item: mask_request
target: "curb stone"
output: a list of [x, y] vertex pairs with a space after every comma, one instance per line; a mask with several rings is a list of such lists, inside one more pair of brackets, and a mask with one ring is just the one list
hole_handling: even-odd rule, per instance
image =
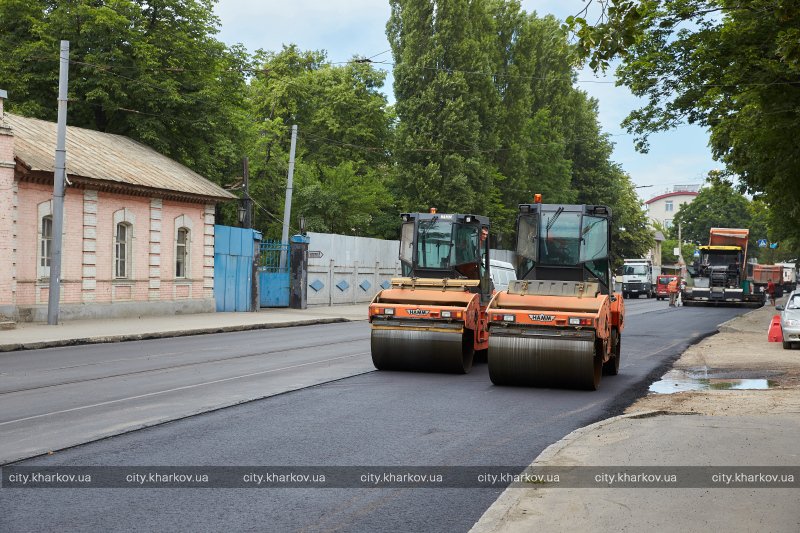
[[761, 310], [765, 307], [763, 305], [762, 307], [756, 308], [741, 315], [732, 318], [720, 324], [717, 328], [718, 332], [725, 333], [732, 333], [741, 332], [743, 331], [732, 325], [736, 320], [743, 317]]
[[[545, 448], [537, 457], [530, 466], [544, 466], [564, 449], [575, 441], [587, 434], [625, 419], [636, 419], [677, 414], [661, 410], [652, 410], [620, 415], [599, 421], [589, 425], [576, 429], [558, 441]], [[505, 523], [504, 519], [511, 510], [515, 508], [528, 488], [506, 488], [500, 496], [471, 528], [469, 533], [493, 533], [500, 526]]]
[[33, 350], [46, 348], [93, 344], [122, 342], [166, 338], [189, 336], [208, 334], [278, 328], [359, 321], [345, 318], [321, 318], [286, 322], [246, 324], [227, 326], [210, 327], [182, 330], [100, 336], [63, 339], [57, 339], [49, 341], [41, 341], [21, 343], [0, 344], [0, 352], [7, 352], [23, 350]]

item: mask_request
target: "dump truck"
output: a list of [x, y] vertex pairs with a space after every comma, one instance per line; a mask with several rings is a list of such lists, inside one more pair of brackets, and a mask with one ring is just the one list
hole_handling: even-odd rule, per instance
[[542, 204], [540, 195], [536, 195], [533, 204], [520, 204], [516, 222], [517, 281], [510, 282], [508, 290], [496, 293], [489, 305], [489, 338], [488, 367], [491, 381], [496, 385], [509, 385], [576, 388], [596, 390], [603, 374], [616, 375], [619, 371], [624, 313], [622, 294], [614, 294], [609, 260], [611, 243], [611, 208], [600, 205], [570, 205]]
[[459, 373], [470, 373], [476, 352], [484, 353], [488, 347], [488, 324], [486, 309], [493, 292], [490, 275], [489, 236], [489, 218], [472, 214], [439, 214], [433, 208], [430, 213], [403, 213], [399, 256], [403, 276], [391, 279], [390, 285], [375, 296], [369, 307], [369, 319], [371, 326], [371, 353], [374, 366], [379, 370], [402, 370]]
[[783, 297], [783, 287], [782, 283], [783, 271], [783, 267], [779, 265], [770, 265], [754, 263], [748, 263], [747, 270], [748, 275], [747, 278], [751, 285], [753, 292], [766, 294], [768, 285], [771, 280], [775, 286], [775, 297]]
[[752, 282], [747, 280], [746, 265], [749, 230], [738, 228], [710, 228], [709, 245], [699, 247], [699, 256], [690, 272], [691, 276], [688, 284], [682, 291], [682, 303], [687, 306], [698, 304], [705, 305], [746, 305], [761, 306], [764, 301], [764, 294], [754, 289]]
[[623, 279], [622, 292], [623, 298], [638, 297], [643, 294], [648, 298], [656, 297], [657, 277], [661, 272], [659, 267], [654, 267], [650, 259], [643, 259], [624, 259], [622, 270]]
[[777, 263], [782, 269], [781, 284], [784, 292], [789, 293], [796, 290], [797, 286], [797, 268], [795, 263]]

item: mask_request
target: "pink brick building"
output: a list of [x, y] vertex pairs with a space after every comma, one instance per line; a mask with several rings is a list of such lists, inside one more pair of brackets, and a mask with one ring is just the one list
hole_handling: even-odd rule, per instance
[[[60, 318], [64, 319], [152, 315], [214, 311], [214, 209], [217, 202], [235, 198], [231, 194], [182, 165], [127, 137], [70, 127], [67, 132], [67, 185], [65, 194]], [[46, 321], [52, 239], [52, 201], [56, 124], [2, 112], [5, 93], [0, 90], [0, 315], [19, 321]]]

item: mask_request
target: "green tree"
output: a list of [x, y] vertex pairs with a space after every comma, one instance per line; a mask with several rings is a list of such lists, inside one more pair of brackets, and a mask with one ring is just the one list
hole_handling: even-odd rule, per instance
[[9, 93], [8, 111], [43, 119], [56, 120], [59, 40], [70, 40], [69, 124], [132, 137], [185, 164], [210, 179], [221, 181], [241, 156], [242, 144], [243, 99], [248, 58], [242, 47], [228, 47], [214, 38], [220, 22], [213, 13], [213, 0], [120, 0], [108, 1], [0, 0], [0, 77]]
[[584, 16], [571, 17], [566, 21], [579, 38], [578, 49], [594, 68], [606, 68], [616, 56], [623, 61], [617, 72], [620, 82], [645, 101], [644, 106], [630, 114], [624, 123], [628, 129], [638, 135], [637, 148], [647, 150], [647, 135], [687, 122], [707, 127], [711, 133], [710, 146], [715, 158], [725, 163], [727, 174], [739, 176], [743, 189], [763, 196], [771, 212], [769, 219], [775, 236], [794, 246], [800, 242], [800, 151], [797, 147], [796, 134], [800, 118], [800, 4], [794, 1], [776, 0], [641, 0], [598, 0], [602, 12], [599, 23], [589, 24]]
[[573, 168], [569, 156], [574, 131], [566, 125], [570, 121], [564, 117], [570, 113], [568, 98], [577, 94], [572, 85], [573, 54], [558, 23], [553, 17], [539, 18], [534, 14], [524, 12], [517, 1], [503, 2], [493, 2], [489, 7], [496, 29], [491, 51], [494, 87], [499, 99], [497, 126], [498, 149], [492, 153], [492, 162], [501, 176], [501, 201], [509, 209], [493, 213], [497, 233], [512, 235], [516, 204], [532, 201], [534, 194], [541, 193], [546, 203], [573, 202], [577, 196], [570, 184], [573, 174]]
[[[653, 228], [660, 232], [666, 237], [661, 246], [661, 261], [662, 265], [678, 264], [679, 257], [673, 251], [679, 246], [677, 237], [672, 237], [672, 232], [659, 222], [653, 222]], [[698, 246], [695, 242], [684, 240], [680, 247], [684, 260], [687, 264], [691, 264], [693, 260], [693, 255]]]
[[[612, 249], [614, 264], [615, 268], [619, 266], [624, 258], [635, 258], [644, 257], [655, 244], [654, 234], [640, 200], [628, 175], [615, 165], [611, 168], [615, 175], [613, 193], [607, 202], [612, 208], [612, 236], [613, 240]], [[598, 192], [598, 196], [603, 196]]]
[[293, 44], [278, 52], [258, 51], [255, 58], [256, 74], [250, 85], [247, 99], [251, 117], [249, 133], [249, 155], [251, 163], [251, 194], [257, 202], [255, 225], [273, 237], [280, 235], [284, 200], [291, 124], [298, 124], [298, 132], [292, 229], [296, 232], [298, 216], [305, 216], [307, 230], [394, 238], [398, 231], [398, 209], [393, 200], [389, 155], [392, 113], [380, 91], [386, 74], [363, 62], [352, 61], [344, 65], [331, 65], [322, 51], [301, 51]]
[[[680, 225], [683, 240], [708, 244], [709, 235], [711, 227], [746, 228], [750, 229], [752, 220], [750, 201], [735, 190], [731, 184], [725, 181], [712, 179], [709, 186], [702, 189], [692, 202], [681, 205], [673, 220], [673, 225], [670, 231], [670, 237], [677, 238], [678, 226]], [[750, 243], [751, 249], [759, 237], [751, 230], [750, 235]]]
[[[425, 209], [431, 205], [443, 210], [482, 212], [491, 216], [495, 235], [501, 237], [499, 246], [511, 246], [517, 204], [531, 201], [535, 193], [541, 193], [547, 203], [604, 203], [644, 221], [640, 206], [626, 196], [631, 180], [610, 161], [611, 145], [598, 126], [596, 102], [573, 86], [575, 55], [560, 24], [551, 16], [541, 18], [522, 10], [517, 0], [393, 0], [387, 32], [395, 58], [395, 90], [398, 121], [393, 155], [397, 164], [397, 188], [401, 203], [409, 209]], [[636, 250], [640, 244], [638, 237], [630, 240]], [[647, 242], [646, 232], [640, 236]]]
[[[297, 204], [301, 213], [305, 216], [308, 230], [341, 234], [370, 235], [372, 226], [377, 210], [384, 206], [388, 195], [387, 189], [380, 180], [368, 172], [362, 176], [358, 176], [351, 162], [345, 162], [334, 167], [307, 165], [299, 181]], [[397, 226], [399, 218], [396, 213], [393, 218]]]
[[499, 198], [499, 181], [503, 178], [489, 161], [488, 153], [499, 148], [496, 128], [498, 99], [492, 80], [492, 63], [488, 41], [493, 33], [494, 23], [487, 8], [487, 0], [390, 0], [391, 16], [386, 28], [395, 60], [394, 85], [398, 122], [393, 152], [397, 165], [397, 181], [404, 206], [411, 211], [435, 207], [444, 212], [467, 212], [490, 213], [503, 208]]

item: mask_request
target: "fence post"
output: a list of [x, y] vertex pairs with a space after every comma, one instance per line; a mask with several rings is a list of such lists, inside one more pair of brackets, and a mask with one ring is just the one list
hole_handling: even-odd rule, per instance
[[253, 240], [253, 255], [251, 277], [250, 311], [255, 312], [260, 310], [260, 288], [258, 271], [261, 261], [261, 242], [262, 234], [259, 232], [251, 229]]
[[334, 276], [335, 262], [332, 258], [329, 263], [328, 280], [329, 305], [332, 306], [333, 302], [333, 291], [334, 285], [333, 287]]
[[353, 264], [353, 281], [352, 285], [353, 292], [352, 303], [355, 304], [357, 303], [359, 286], [358, 279], [358, 262], [356, 259]]
[[307, 309], [307, 304], [308, 250], [309, 238], [302, 235], [295, 235], [291, 237], [290, 250], [290, 265], [291, 269], [290, 278], [290, 298], [289, 307], [296, 309]]
[[373, 291], [374, 291], [372, 295], [370, 295], [370, 302], [375, 294], [381, 289], [380, 284], [380, 261], [376, 259], [375, 264]]

